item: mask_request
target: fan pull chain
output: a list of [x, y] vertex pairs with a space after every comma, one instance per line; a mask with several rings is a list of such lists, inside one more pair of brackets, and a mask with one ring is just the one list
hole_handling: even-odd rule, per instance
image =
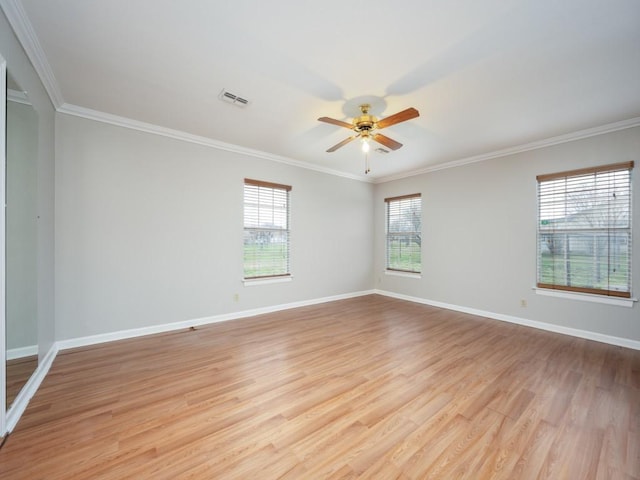
[[363, 173], [368, 174], [370, 171], [370, 166], [369, 162], [368, 153], [365, 153], [365, 172]]

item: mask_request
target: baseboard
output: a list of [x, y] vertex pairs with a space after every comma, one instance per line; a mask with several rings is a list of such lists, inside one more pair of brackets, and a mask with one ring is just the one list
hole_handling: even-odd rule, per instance
[[7, 432], [11, 432], [24, 412], [30, 400], [36, 392], [47, 374], [58, 352], [57, 344], [54, 344], [44, 358], [38, 365], [35, 371], [21, 390], [16, 397], [7, 412], [6, 419], [6, 428]]
[[22, 347], [10, 349], [7, 350], [6, 353], [7, 360], [12, 360], [32, 356], [38, 355], [38, 345], [32, 345], [30, 346]]
[[358, 297], [375, 293], [373, 290], [362, 291], [289, 303], [241, 311], [171, 323], [94, 335], [57, 341], [57, 347], [60, 351], [68, 349], [98, 344], [108, 342], [155, 334], [162, 333], [210, 324], [239, 319], [269, 313], [307, 306]]
[[612, 336], [590, 331], [566, 327], [533, 320], [466, 307], [410, 296], [382, 290], [375, 290], [374, 293], [390, 297], [461, 312], [539, 329], [571, 336], [600, 342], [632, 349], [636, 350], [640, 350], [640, 341], [633, 340], [620, 337]]

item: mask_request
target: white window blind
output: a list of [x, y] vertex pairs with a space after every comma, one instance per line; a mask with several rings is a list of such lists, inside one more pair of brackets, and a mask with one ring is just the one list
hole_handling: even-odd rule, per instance
[[632, 251], [631, 178], [633, 162], [615, 164], [538, 176], [538, 224], [537, 287], [623, 297], [631, 297], [631, 261]]
[[386, 207], [386, 269], [390, 270], [417, 273], [421, 273], [421, 194], [413, 194], [404, 196], [385, 199]]
[[245, 179], [244, 184], [244, 279], [250, 279], [290, 275], [290, 255], [289, 204], [291, 187], [257, 180]]

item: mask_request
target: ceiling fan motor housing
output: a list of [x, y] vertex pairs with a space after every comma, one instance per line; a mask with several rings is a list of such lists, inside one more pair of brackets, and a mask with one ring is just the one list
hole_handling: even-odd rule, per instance
[[375, 126], [376, 121], [377, 123], [377, 118], [373, 116], [369, 115], [361, 115], [363, 116], [356, 117], [353, 122], [354, 126], [354, 130], [358, 132], [374, 130]]
[[377, 118], [375, 116], [367, 114], [371, 105], [364, 104], [360, 106], [361, 112], [362, 110], [362, 115], [354, 118], [352, 124], [353, 122], [353, 127], [356, 132], [371, 131], [376, 127]]

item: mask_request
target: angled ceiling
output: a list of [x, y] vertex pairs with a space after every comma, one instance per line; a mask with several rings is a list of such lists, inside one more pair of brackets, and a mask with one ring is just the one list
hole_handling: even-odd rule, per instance
[[[102, 112], [302, 162], [311, 166], [363, 178], [364, 160], [357, 141], [328, 154], [324, 150], [349, 136], [349, 130], [316, 121], [321, 115], [349, 121], [364, 100], [372, 104], [372, 114], [382, 118], [411, 106], [420, 110], [420, 117], [385, 129], [384, 133], [405, 145], [389, 154], [372, 153], [370, 180], [381, 180], [616, 122], [636, 121], [640, 115], [640, 3], [636, 0], [524, 0], [512, 3], [501, 0], [409, 0], [397, 3], [386, 0], [351, 1], [237, 0], [227, 2], [204, 0], [116, 0], [89, 2], [85, 0], [6, 0], [24, 12], [35, 33], [63, 105]], [[250, 105], [241, 108], [219, 100], [222, 88], [250, 100]]]

